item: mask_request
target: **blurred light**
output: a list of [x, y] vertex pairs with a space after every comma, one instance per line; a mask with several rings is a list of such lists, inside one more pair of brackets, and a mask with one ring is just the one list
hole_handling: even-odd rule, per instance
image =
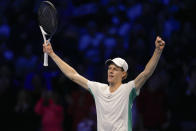
[[125, 11], [126, 9], [126, 7], [122, 4], [121, 3], [118, 7], [120, 11]]
[[127, 14], [128, 18], [132, 21], [134, 20], [142, 14], [142, 5], [141, 4], [137, 4], [128, 9]]
[[89, 4], [82, 5], [74, 10], [73, 15], [76, 16], [81, 16], [91, 14], [93, 14], [97, 12], [97, 5], [93, 3], [89, 3]]
[[117, 16], [113, 16], [115, 17], [112, 17], [112, 23], [118, 25], [120, 22], [119, 18]]
[[8, 50], [4, 52], [4, 55], [5, 59], [10, 60], [12, 60], [14, 56], [13, 52], [10, 50]]
[[165, 5], [169, 5], [170, 1], [171, 0], [162, 0], [162, 3]]
[[3, 36], [9, 38], [10, 34], [10, 27], [6, 24], [2, 25], [0, 27], [0, 36]]
[[117, 33], [117, 29], [115, 27], [111, 27], [108, 31], [109, 34], [113, 35]]

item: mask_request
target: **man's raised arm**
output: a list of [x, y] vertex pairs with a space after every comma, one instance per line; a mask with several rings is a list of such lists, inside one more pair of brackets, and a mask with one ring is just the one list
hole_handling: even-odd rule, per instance
[[43, 51], [47, 53], [48, 53], [49, 57], [50, 56], [60, 69], [65, 75], [66, 76], [71, 80], [83, 87], [83, 88], [88, 89], [88, 88], [87, 84], [88, 80], [79, 74], [78, 75], [77, 71], [70, 66], [55, 54], [50, 43], [48, 45], [44, 44], [43, 45]]
[[165, 45], [165, 43], [159, 36], [156, 38], [155, 45], [156, 47], [154, 51], [153, 55], [147, 64], [143, 72], [140, 73], [135, 79], [135, 81], [134, 79], [136, 89], [140, 89], [144, 84], [149, 77], [151, 76], [155, 69], [157, 65], [163, 50]]

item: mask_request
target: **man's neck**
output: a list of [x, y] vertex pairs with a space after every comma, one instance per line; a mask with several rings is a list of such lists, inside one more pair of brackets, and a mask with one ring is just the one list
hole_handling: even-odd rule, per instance
[[119, 88], [122, 83], [120, 82], [115, 84], [110, 83], [109, 88], [110, 86], [110, 92], [114, 92], [115, 91]]

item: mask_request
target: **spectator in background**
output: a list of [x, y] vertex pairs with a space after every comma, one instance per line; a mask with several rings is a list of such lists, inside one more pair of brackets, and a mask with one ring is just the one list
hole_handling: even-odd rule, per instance
[[7, 40], [10, 36], [11, 29], [5, 16], [4, 19], [3, 17], [1, 21], [0, 19], [0, 41], [3, 40]]
[[31, 44], [27, 43], [25, 47], [23, 54], [24, 52], [24, 54], [16, 59], [15, 68], [17, 68], [16, 73], [17, 76], [23, 76], [28, 73], [31, 72], [35, 71], [35, 67], [37, 66], [38, 59], [36, 55], [33, 54], [33, 49], [32, 51], [33, 46]]
[[87, 28], [86, 26], [87, 30], [81, 29], [81, 36], [79, 40], [78, 47], [79, 45], [79, 50], [84, 53], [85, 57], [91, 62], [93, 63], [97, 63], [100, 62], [100, 52], [99, 48], [102, 40], [103, 40], [104, 36], [101, 32], [98, 32], [96, 31], [98, 27], [97, 28], [97, 24], [93, 21], [91, 21], [87, 23]]
[[91, 106], [90, 111], [89, 111], [87, 116], [86, 114], [86, 117], [79, 122], [77, 126], [77, 131], [96, 131], [96, 108], [93, 106]]
[[0, 118], [1, 124], [0, 129], [11, 130], [12, 128], [12, 127], [8, 125], [12, 125], [14, 121], [13, 120], [13, 110], [16, 100], [15, 102], [16, 96], [16, 91], [12, 88], [13, 86], [12, 76], [11, 67], [9, 65], [5, 64], [5, 65], [0, 66]]
[[143, 93], [139, 96], [137, 103], [138, 109], [142, 119], [142, 122], [145, 130], [150, 131], [154, 130], [157, 131], [160, 129], [162, 129], [162, 130], [166, 128], [165, 125], [168, 119], [167, 118], [168, 107], [167, 104], [167, 98], [166, 94], [164, 90], [165, 87], [162, 87], [162, 85], [160, 81], [161, 75], [160, 73], [155, 73], [149, 80], [148, 87], [144, 89]]
[[69, 114], [72, 116], [73, 120], [72, 130], [74, 131], [77, 130], [77, 126], [82, 120], [86, 119], [88, 121], [86, 117], [90, 114], [88, 113], [92, 111], [91, 108], [94, 102], [93, 103], [93, 99], [91, 95], [87, 92], [82, 89], [81, 89], [79, 90], [74, 91], [71, 95], [71, 99], [72, 101], [68, 109]]
[[32, 103], [32, 99], [30, 93], [25, 90], [21, 89], [23, 90], [20, 90], [17, 97], [17, 101], [16, 105], [14, 109], [14, 117], [15, 115], [14, 124], [16, 126], [14, 126], [16, 130], [25, 131], [35, 131], [38, 127], [38, 122], [37, 124], [38, 119], [35, 114], [34, 111]]
[[184, 95], [181, 103], [182, 103], [185, 108], [184, 107], [182, 117], [181, 128], [184, 130], [191, 131], [196, 130], [196, 105], [195, 103], [191, 103], [192, 100], [196, 100], [196, 65], [191, 65], [190, 70], [189, 68], [189, 73], [187, 77], [187, 81], [188, 83], [186, 92], [184, 92]]
[[37, 103], [35, 107], [35, 112], [39, 115], [41, 115], [42, 127], [41, 130], [44, 131], [63, 131], [63, 123], [64, 117], [63, 119], [64, 114], [63, 110], [63, 106], [60, 105], [59, 101], [58, 94], [54, 93], [50, 91], [44, 90], [42, 96], [42, 97]]

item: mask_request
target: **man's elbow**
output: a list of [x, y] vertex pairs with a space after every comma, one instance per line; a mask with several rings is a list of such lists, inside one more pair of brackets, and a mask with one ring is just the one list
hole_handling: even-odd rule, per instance
[[70, 81], [71, 80], [75, 82], [77, 82], [79, 75], [78, 73], [72, 73], [74, 74], [70, 75], [69, 79], [70, 77]]
[[144, 78], [148, 79], [152, 74], [152, 72], [147, 70], [144, 70], [142, 73]]

